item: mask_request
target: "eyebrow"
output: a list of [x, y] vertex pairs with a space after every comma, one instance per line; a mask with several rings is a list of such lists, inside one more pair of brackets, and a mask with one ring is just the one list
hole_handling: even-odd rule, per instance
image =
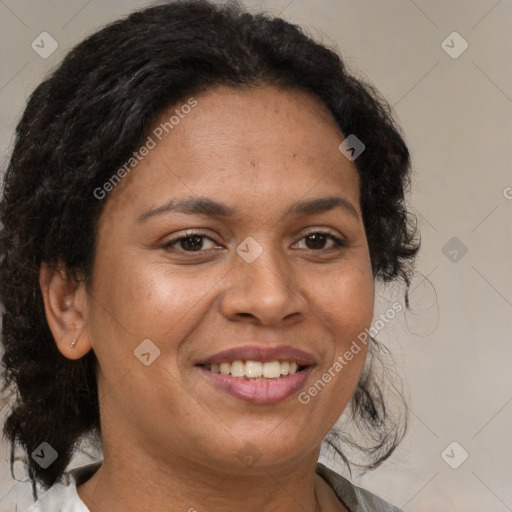
[[[237, 211], [227, 205], [213, 200], [206, 197], [195, 197], [193, 198], [186, 198], [176, 203], [172, 199], [165, 204], [161, 206], [147, 210], [138, 217], [137, 222], [143, 222], [154, 216], [164, 213], [173, 212], [189, 214], [195, 214], [226, 218], [233, 217]], [[330, 196], [321, 198], [300, 201], [291, 206], [285, 213], [285, 216], [296, 215], [307, 215], [323, 213], [331, 210], [335, 208], [340, 208], [359, 221], [360, 216], [354, 206], [345, 198], [338, 196]]]

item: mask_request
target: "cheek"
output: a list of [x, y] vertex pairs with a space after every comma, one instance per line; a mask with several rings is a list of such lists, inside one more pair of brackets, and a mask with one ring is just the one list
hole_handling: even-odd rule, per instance
[[315, 293], [322, 300], [318, 307], [322, 314], [321, 319], [323, 324], [328, 327], [332, 340], [325, 365], [322, 369], [325, 379], [332, 380], [331, 392], [337, 393], [340, 400], [343, 396], [348, 400], [358, 383], [366, 358], [368, 338], [366, 332], [370, 328], [374, 311], [374, 282], [370, 267], [352, 267], [351, 272], [337, 273], [324, 283], [323, 289], [318, 288]]
[[317, 304], [322, 313], [322, 318], [327, 322], [331, 332], [339, 336], [339, 341], [345, 341], [349, 338], [356, 336], [370, 326], [373, 316], [375, 287], [370, 267], [353, 267], [350, 272], [333, 272], [326, 276], [315, 285], [314, 295], [318, 297]]
[[[309, 408], [308, 422], [314, 415], [321, 423], [325, 434], [337, 421], [347, 406], [359, 382], [366, 358], [367, 344], [363, 343], [361, 335], [371, 326], [374, 306], [374, 282], [370, 266], [365, 264], [349, 266], [348, 263], [340, 272], [331, 272], [317, 281], [311, 292], [317, 298], [315, 304], [317, 309], [313, 312], [323, 327], [331, 335], [330, 344], [325, 342], [325, 358], [311, 380], [310, 385], [298, 395], [299, 402]], [[364, 255], [358, 261], [364, 261]]]
[[157, 333], [159, 325], [161, 330], [170, 330], [175, 322], [201, 300], [201, 296], [204, 291], [197, 286], [192, 273], [174, 272], [169, 272], [169, 266], [164, 264], [145, 264], [143, 256], [121, 257], [113, 261], [106, 259], [99, 264], [97, 268], [95, 291], [98, 301], [105, 305], [105, 312], [118, 324], [118, 328], [123, 328], [137, 336], [148, 336], [152, 333]]

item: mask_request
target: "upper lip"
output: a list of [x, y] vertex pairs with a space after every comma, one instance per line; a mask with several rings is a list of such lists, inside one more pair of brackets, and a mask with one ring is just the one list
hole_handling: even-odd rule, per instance
[[218, 352], [197, 362], [196, 365], [204, 365], [219, 364], [225, 362], [231, 362], [239, 360], [248, 360], [265, 362], [276, 361], [276, 360], [283, 361], [297, 362], [300, 366], [310, 366], [316, 364], [312, 355], [294, 347], [285, 345], [281, 345], [272, 347], [252, 344], [235, 347]]

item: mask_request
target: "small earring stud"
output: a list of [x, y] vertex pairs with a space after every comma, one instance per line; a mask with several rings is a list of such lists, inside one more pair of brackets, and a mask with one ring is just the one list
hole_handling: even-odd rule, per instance
[[75, 347], [77, 343], [77, 339], [73, 339], [72, 343], [70, 345], [71, 348], [75, 348]]

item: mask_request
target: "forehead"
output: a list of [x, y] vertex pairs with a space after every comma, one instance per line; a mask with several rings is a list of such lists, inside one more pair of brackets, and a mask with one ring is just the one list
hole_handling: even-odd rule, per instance
[[172, 195], [215, 195], [226, 202], [228, 197], [233, 201], [242, 199], [247, 203], [279, 197], [285, 202], [287, 196], [302, 197], [315, 189], [321, 189], [323, 194], [336, 189], [343, 191], [358, 203], [359, 179], [354, 163], [345, 158], [337, 148], [344, 137], [329, 110], [318, 98], [298, 90], [284, 90], [271, 87], [233, 88], [221, 86], [213, 88], [195, 97], [186, 99], [163, 112], [154, 122], [148, 133], [152, 148], [110, 193], [108, 209], [123, 210], [127, 207], [146, 209], [157, 203], [167, 202]]

